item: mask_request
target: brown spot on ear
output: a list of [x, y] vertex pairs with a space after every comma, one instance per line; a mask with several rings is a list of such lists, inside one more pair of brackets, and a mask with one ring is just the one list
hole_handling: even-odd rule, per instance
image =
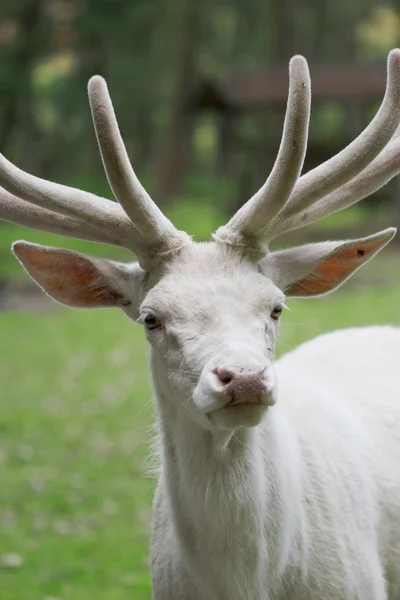
[[363, 249], [352, 246], [339, 249], [322, 261], [304, 278], [292, 284], [284, 291], [289, 296], [307, 296], [320, 295], [328, 292], [334, 289], [349, 277], [353, 271], [357, 269], [368, 257], [372, 253], [382, 246], [382, 239], [374, 239], [364, 244]]

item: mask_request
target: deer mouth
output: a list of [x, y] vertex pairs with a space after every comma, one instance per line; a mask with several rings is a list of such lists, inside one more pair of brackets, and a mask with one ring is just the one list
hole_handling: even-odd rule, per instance
[[266, 402], [264, 398], [260, 395], [256, 395], [254, 396], [237, 397], [237, 398], [233, 397], [231, 401], [225, 406], [228, 408], [235, 408], [249, 406], [265, 406]]

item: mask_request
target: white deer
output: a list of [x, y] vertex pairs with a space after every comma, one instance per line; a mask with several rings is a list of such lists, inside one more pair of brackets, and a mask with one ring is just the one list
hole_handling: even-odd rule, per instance
[[400, 138], [393, 137], [400, 120], [400, 49], [389, 54], [387, 90], [376, 117], [356, 140], [329, 161], [300, 177], [305, 153], [310, 109], [310, 82], [306, 60], [297, 55], [290, 63], [290, 88], [282, 141], [274, 167], [265, 184], [208, 243], [194, 243], [187, 234], [177, 231], [144, 191], [129, 163], [104, 80], [96, 75], [89, 81], [89, 98], [98, 142], [108, 179], [119, 204], [29, 175], [0, 157], [1, 219], [63, 235], [128, 247], [137, 255], [139, 263], [123, 264], [20, 241], [13, 244], [14, 253], [35, 281], [56, 300], [72, 307], [119, 307], [132, 319], [143, 324], [151, 347], [151, 369], [157, 413], [161, 467], [154, 506], [151, 564], [154, 599], [163, 600], [400, 600], [400, 328], [378, 327], [340, 331], [316, 338], [274, 363], [274, 349], [285, 297], [322, 295], [335, 289], [390, 241], [396, 232], [391, 228], [359, 240], [318, 243], [278, 252], [268, 251], [271, 239], [353, 204], [376, 190], [400, 171]]

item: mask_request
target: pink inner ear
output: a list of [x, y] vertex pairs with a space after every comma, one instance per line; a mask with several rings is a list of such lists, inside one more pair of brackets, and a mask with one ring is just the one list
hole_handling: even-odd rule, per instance
[[14, 251], [32, 277], [55, 299], [70, 306], [87, 308], [116, 306], [121, 304], [123, 299], [122, 295], [110, 286], [101, 272], [90, 260], [73, 252], [23, 244], [14, 244]]
[[285, 292], [288, 296], [305, 296], [320, 295], [332, 290], [339, 285], [373, 253], [382, 246], [382, 239], [374, 239], [374, 240], [339, 250], [324, 260], [315, 267], [312, 272], [302, 279], [292, 284]]

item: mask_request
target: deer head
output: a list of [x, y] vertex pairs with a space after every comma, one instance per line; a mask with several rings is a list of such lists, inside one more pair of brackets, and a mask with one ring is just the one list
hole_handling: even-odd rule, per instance
[[400, 170], [400, 139], [394, 135], [400, 121], [400, 49], [389, 53], [387, 86], [382, 105], [372, 122], [350, 145], [325, 163], [300, 177], [307, 145], [311, 92], [308, 68], [304, 58], [296, 55], [291, 61], [289, 95], [281, 145], [272, 171], [264, 185], [227, 223], [213, 234], [213, 241], [197, 244], [185, 233], [178, 231], [156, 206], [139, 182], [130, 164], [118, 127], [105, 81], [96, 75], [89, 81], [89, 97], [93, 120], [105, 170], [118, 204], [82, 191], [39, 179], [22, 171], [0, 156], [0, 218], [19, 224], [68, 236], [127, 247], [138, 256], [138, 263], [123, 264], [70, 251], [40, 246], [19, 241], [13, 245], [13, 251], [32, 278], [51, 296], [61, 303], [74, 307], [118, 307], [144, 327], [151, 347], [151, 365], [160, 409], [186, 411], [190, 418], [204, 428], [232, 430], [241, 425], [257, 425], [267, 408], [276, 401], [276, 384], [272, 360], [285, 297], [322, 295], [334, 290], [392, 239], [396, 231], [392, 228], [358, 240], [325, 242], [274, 252], [269, 249], [270, 241], [284, 232], [299, 228], [359, 201], [382, 186]]

